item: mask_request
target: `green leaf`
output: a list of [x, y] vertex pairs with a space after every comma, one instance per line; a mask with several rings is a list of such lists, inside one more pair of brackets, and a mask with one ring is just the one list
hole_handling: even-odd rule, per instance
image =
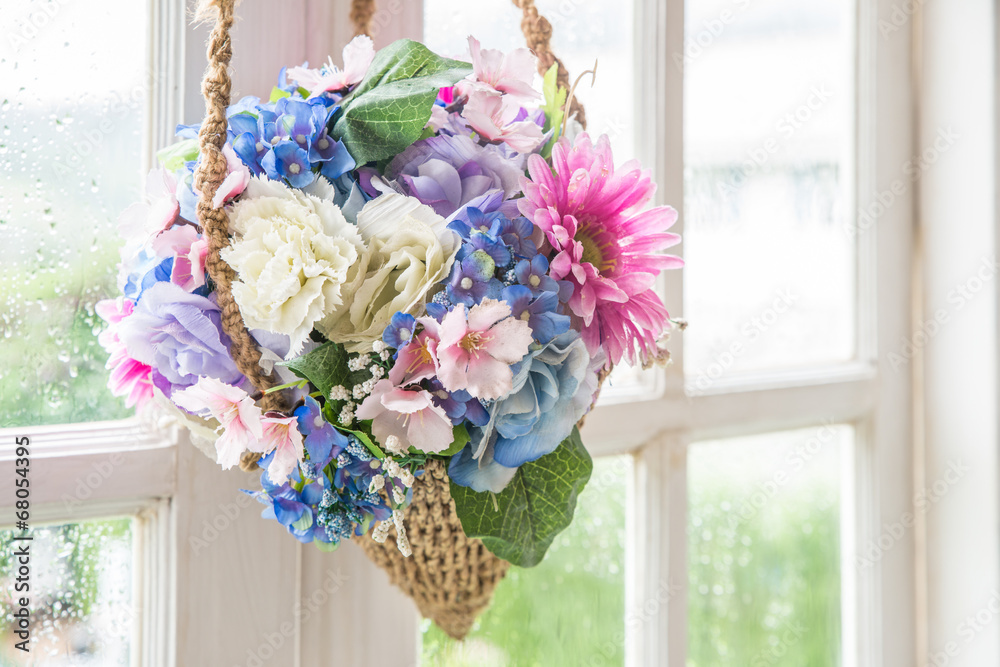
[[457, 512], [465, 532], [469, 537], [481, 539], [486, 547], [499, 557], [521, 567], [530, 567], [540, 563], [556, 535], [571, 523], [578, 496], [589, 479], [593, 468], [592, 461], [581, 440], [578, 430], [574, 428], [572, 434], [553, 452], [520, 467], [512, 480], [503, 491], [495, 496], [496, 507], [490, 493], [479, 493], [457, 484], [450, 485]]
[[328, 553], [335, 551], [339, 546], [339, 542], [330, 542], [328, 543], [318, 539], [313, 540], [314, 545], [315, 544], [319, 551], [323, 552]]
[[554, 129], [553, 135], [541, 153], [544, 158], [548, 158], [551, 154], [551, 150], [559, 136], [564, 114], [564, 109], [568, 93], [566, 89], [558, 86], [557, 80], [558, 64], [553, 64], [546, 72], [543, 78], [543, 87], [544, 103], [541, 107], [545, 114], [544, 132]]
[[328, 341], [305, 355], [288, 361], [278, 363], [287, 367], [300, 377], [310, 381], [329, 401], [330, 391], [334, 386], [342, 385], [346, 382], [350, 372], [347, 365], [348, 354], [342, 345]]
[[[272, 89], [269, 99], [269, 103], [273, 103], [283, 98], [292, 96], [289, 92], [275, 86]], [[308, 96], [308, 92], [306, 96]]]
[[354, 91], [342, 101], [340, 110], [334, 118], [332, 132], [334, 138], [342, 140], [358, 164], [385, 159], [395, 155], [420, 138], [431, 113], [439, 88], [452, 85], [472, 72], [470, 64], [440, 57], [418, 42], [405, 39], [395, 42], [377, 53], [363, 80]]
[[198, 155], [198, 139], [186, 139], [166, 147], [157, 152], [156, 156], [161, 165], [169, 171], [173, 172], [183, 167], [185, 163], [196, 159]]

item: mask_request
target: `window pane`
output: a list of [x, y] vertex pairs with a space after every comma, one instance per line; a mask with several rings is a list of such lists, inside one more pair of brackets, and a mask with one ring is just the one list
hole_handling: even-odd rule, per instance
[[626, 486], [631, 474], [631, 456], [597, 458], [591, 480], [580, 495], [573, 524], [557, 537], [542, 563], [530, 569], [512, 567], [495, 592], [493, 604], [480, 618], [464, 642], [453, 641], [428, 621], [424, 621], [422, 641], [422, 664], [455, 667], [489, 667], [543, 665], [556, 667], [588, 664], [619, 665], [624, 663], [624, 571]]
[[[0, 602], [4, 622], [0, 664], [38, 666], [88, 665], [105, 667], [130, 665], [131, 642], [138, 615], [133, 602], [132, 579], [132, 519], [113, 519], [42, 527], [32, 530], [30, 585], [31, 640], [29, 653], [12, 648], [19, 639], [11, 634], [14, 608], [10, 597], [4, 596]], [[0, 535], [0, 570], [6, 578], [14, 571], [13, 554], [22, 542], [12, 540], [14, 533], [4, 530]], [[8, 579], [3, 590], [9, 593], [15, 589]]]
[[[118, 259], [117, 214], [138, 198], [142, 177], [142, 136], [147, 90], [145, 54], [145, 3], [123, 0], [95, 3], [60, 3], [41, 0], [24, 0], [3, 13], [0, 24], [0, 154], [0, 329], [0, 426], [95, 420], [123, 416], [124, 408], [106, 389], [105, 355], [94, 335], [100, 323], [92, 304], [115, 290], [115, 266]], [[111, 26], [128, 26], [109, 38]]]
[[685, 45], [685, 315], [691, 325], [685, 335], [685, 361], [689, 387], [696, 393], [708, 390], [716, 380], [738, 372], [848, 360], [854, 353], [854, 238], [851, 232], [852, 100], [850, 14], [854, 5], [849, 1], [761, 0], [754, 2], [719, 0], [688, 0]]
[[817, 667], [841, 665], [840, 502], [840, 460], [854, 444], [851, 427], [826, 425], [817, 428], [693, 444], [689, 454], [689, 667], [710, 667], [718, 665], [806, 665]]

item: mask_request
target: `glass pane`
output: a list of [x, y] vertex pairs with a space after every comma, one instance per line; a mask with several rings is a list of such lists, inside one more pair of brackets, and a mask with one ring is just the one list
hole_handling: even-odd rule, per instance
[[[105, 667], [130, 665], [131, 642], [138, 617], [133, 601], [132, 578], [132, 519], [112, 519], [42, 527], [31, 530], [30, 553], [30, 628], [29, 653], [15, 649], [14, 644], [23, 640], [14, 634], [15, 599], [5, 594], [0, 600], [0, 609], [5, 620], [1, 633], [0, 665], [31, 665], [35, 667], [52, 667], [70, 665]], [[21, 532], [1, 531], [0, 536], [0, 570], [6, 578], [15, 571], [14, 554], [24, 542], [12, 539]], [[4, 586], [5, 593], [13, 595], [14, 585], [9, 579]]]
[[[633, 53], [634, 5], [631, 1], [612, 3], [553, 0], [536, 0], [536, 7], [553, 25], [552, 50], [565, 63], [572, 82], [580, 74], [594, 67], [595, 59], [599, 60], [598, 74], [592, 87], [589, 75], [582, 80], [576, 92], [585, 107], [589, 133], [593, 136], [606, 133], [611, 140], [616, 166], [635, 157], [635, 105], [622, 102], [634, 99], [635, 62]], [[522, 12], [508, 0], [482, 0], [472, 3], [462, 0], [424, 0], [424, 39], [429, 48], [443, 55], [468, 59], [468, 35], [474, 35], [484, 47], [506, 51], [526, 46], [520, 26]], [[654, 373], [622, 365], [608, 380], [601, 394], [602, 404], [643, 396], [648, 398], [655, 385]], [[541, 90], [540, 77], [535, 88]]]
[[437, 667], [515, 667], [542, 665], [554, 667], [584, 665], [599, 656], [597, 664], [611, 666], [624, 664], [625, 596], [624, 565], [627, 480], [631, 477], [631, 456], [597, 458], [591, 479], [580, 496], [573, 524], [557, 537], [542, 563], [530, 570], [512, 567], [495, 592], [493, 604], [480, 618], [464, 642], [453, 641], [428, 621], [424, 621], [422, 632], [422, 664]]
[[[106, 389], [105, 354], [96, 341], [95, 330], [101, 323], [92, 305], [115, 290], [115, 266], [118, 259], [117, 215], [139, 196], [142, 179], [142, 133], [148, 87], [145, 54], [146, 3], [122, 0], [94, 3], [59, 3], [46, 0], [24, 0], [3, 13], [0, 23], [0, 179], [0, 360], [0, 426], [95, 420], [123, 416], [124, 408]], [[129, 26], [109, 39], [110, 26]]]
[[806, 665], [820, 667], [841, 665], [840, 502], [840, 461], [853, 445], [853, 430], [846, 426], [825, 425], [816, 428], [700, 443], [691, 446], [688, 461], [689, 489], [689, 654], [688, 667], [713, 667], [719, 665]]
[[853, 2], [838, 0], [817, 3], [804, 0], [759, 0], [755, 2], [720, 0], [688, 0], [685, 45], [685, 316], [691, 324], [685, 335], [685, 369], [692, 392], [708, 391], [713, 383], [734, 373], [847, 360], [854, 355], [854, 238], [850, 205], [853, 82], [850, 19]]

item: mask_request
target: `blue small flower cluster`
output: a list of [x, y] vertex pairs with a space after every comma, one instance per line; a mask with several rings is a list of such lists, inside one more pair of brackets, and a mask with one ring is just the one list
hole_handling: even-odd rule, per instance
[[[304, 403], [294, 411], [300, 432], [304, 435], [304, 444], [308, 460], [300, 464], [286, 483], [275, 485], [264, 471], [261, 476], [263, 491], [250, 494], [267, 506], [261, 516], [276, 520], [302, 543], [316, 542], [321, 547], [333, 550], [342, 539], [365, 534], [374, 522], [388, 520], [392, 515], [392, 509], [384, 496], [378, 493], [372, 480], [382, 476], [387, 497], [393, 497], [394, 488], [405, 495], [409, 492], [401, 480], [388, 475], [372, 454], [355, 435], [341, 433], [324, 418], [319, 402], [307, 396]], [[271, 454], [261, 460], [261, 467], [266, 469]]]
[[[311, 98], [304, 97], [303, 90], [286, 84], [283, 70], [271, 102], [264, 102], [253, 96], [244, 97], [227, 109], [228, 128], [226, 141], [252, 174], [283, 182], [292, 188], [306, 188], [322, 175], [336, 187], [335, 203], [342, 206], [353, 190], [355, 181], [352, 172], [357, 165], [342, 142], [328, 135], [331, 119], [339, 108], [340, 94], [328, 92]], [[198, 197], [194, 190], [193, 175], [198, 161], [188, 161], [178, 173], [179, 181], [177, 196], [183, 218], [196, 221], [195, 213]], [[178, 125], [177, 136], [186, 139], [196, 138], [200, 125]]]
[[544, 344], [570, 328], [570, 318], [561, 312], [563, 304], [572, 293], [572, 285], [565, 281], [556, 281], [548, 275], [549, 267], [547, 259], [539, 253], [535, 240], [535, 227], [526, 217], [509, 218], [500, 211], [485, 213], [478, 208], [468, 207], [449, 224], [449, 228], [457, 232], [463, 240], [445, 290], [438, 292], [427, 308], [429, 314], [440, 321], [454, 305], [463, 304], [470, 308], [488, 298], [505, 301], [511, 306], [513, 316], [528, 321], [535, 339]]

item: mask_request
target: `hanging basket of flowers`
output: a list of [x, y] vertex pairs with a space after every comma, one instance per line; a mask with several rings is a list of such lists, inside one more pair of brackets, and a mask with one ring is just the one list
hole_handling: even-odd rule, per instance
[[[148, 198], [122, 215], [121, 297], [100, 303], [112, 390], [133, 406], [157, 401], [215, 440], [211, 453], [223, 468], [259, 469], [264, 517], [279, 521], [297, 539], [329, 551], [351, 538], [447, 633], [461, 639], [486, 605], [509, 565], [537, 565], [556, 535], [567, 526], [593, 466], [578, 430], [612, 367], [623, 362], [650, 364], [668, 360], [663, 344], [672, 323], [654, 285], [661, 270], [682, 266], [679, 258], [659, 252], [680, 240], [668, 231], [677, 215], [670, 207], [646, 208], [656, 187], [635, 162], [614, 168], [608, 137], [590, 138], [563, 65], [547, 49], [551, 28], [529, 0], [516, 0], [529, 46], [504, 55], [469, 39], [471, 63], [440, 57], [415, 41], [400, 40], [377, 52], [365, 34], [373, 3], [357, 0], [352, 13], [360, 34], [343, 51], [343, 66], [285, 68], [269, 97], [230, 100], [229, 68], [234, 0], [203, 2], [202, 17], [214, 20], [204, 84], [207, 112], [200, 125], [178, 127], [178, 142], [158, 154], [161, 167], [148, 177]], [[543, 93], [534, 88], [535, 71], [543, 75]]]

